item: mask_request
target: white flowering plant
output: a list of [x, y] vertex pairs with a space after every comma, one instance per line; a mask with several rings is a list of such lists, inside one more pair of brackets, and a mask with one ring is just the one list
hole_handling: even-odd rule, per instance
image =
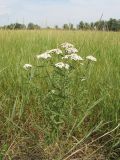
[[[35, 81], [36, 83], [35, 79], [39, 79], [41, 85], [46, 87], [42, 88], [42, 92], [41, 90], [42, 95], [41, 98], [44, 103], [44, 112], [45, 118], [49, 119], [50, 124], [53, 128], [51, 129], [56, 131], [54, 132], [59, 132], [59, 127], [64, 124], [64, 120], [63, 115], [67, 115], [67, 111], [70, 110], [72, 111], [72, 108], [69, 108], [73, 102], [71, 101], [74, 97], [75, 102], [78, 107], [81, 105], [79, 104], [78, 103], [78, 99], [82, 98], [83, 95], [86, 94], [85, 83], [88, 79], [90, 75], [90, 70], [89, 68], [92, 63], [97, 61], [97, 59], [91, 55], [86, 57], [87, 58], [82, 58], [79, 54], [79, 50], [75, 48], [73, 44], [65, 42], [66, 43], [61, 44], [59, 48], [48, 50], [46, 52], [39, 54], [35, 57], [36, 61], [36, 65], [26, 64], [22, 67], [27, 71], [29, 71], [33, 73], [28, 75], [30, 75], [31, 84], [35, 86], [36, 86]], [[69, 122], [71, 116], [69, 114], [69, 118], [66, 120]], [[64, 106], [67, 106], [66, 111]], [[34, 72], [31, 71], [34, 69]], [[76, 109], [80, 110], [80, 108]], [[81, 103], [83, 103], [82, 100]]]

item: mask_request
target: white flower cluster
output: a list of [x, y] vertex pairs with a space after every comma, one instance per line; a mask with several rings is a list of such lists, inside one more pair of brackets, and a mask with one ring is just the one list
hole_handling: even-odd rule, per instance
[[62, 42], [61, 47], [65, 49], [72, 48], [74, 47], [74, 45], [70, 43], [66, 42], [64, 43], [63, 44]]
[[56, 67], [61, 69], [64, 68], [68, 70], [70, 66], [68, 66], [70, 65], [62, 62], [58, 62], [60, 63], [56, 63], [55, 66]]
[[58, 54], [62, 54], [62, 50], [61, 50], [57, 48], [58, 49], [54, 49], [47, 51], [50, 53], [54, 53], [60, 55]]
[[97, 59], [91, 55], [90, 55], [86, 57], [87, 60], [95, 62], [97, 61]]
[[[73, 44], [66, 42], [64, 43], [62, 43], [61, 46], [65, 51], [68, 55], [66, 55], [63, 57], [61, 58], [64, 59], [68, 59], [76, 61], [83, 61], [83, 58], [75, 53], [79, 52], [78, 51], [74, 46]], [[58, 55], [63, 53], [63, 51], [58, 48], [54, 49], [52, 49], [45, 52], [36, 56], [38, 60], [39, 59], [45, 59], [52, 58], [52, 56], [51, 56], [53, 53]], [[69, 69], [70, 66], [68, 66], [70, 65], [62, 62], [58, 62], [60, 63], [56, 63], [55, 66], [56, 67], [62, 69], [62, 68]], [[96, 58], [91, 55], [90, 55], [85, 58], [89, 61], [91, 61], [96, 62], [97, 60]], [[28, 70], [32, 68], [32, 65], [30, 64], [26, 64], [22, 67], [26, 70]], [[85, 64], [81, 63], [79, 64], [83, 65]]]
[[73, 54], [78, 52], [78, 50], [76, 48], [73, 47], [65, 49], [65, 51], [69, 54]]
[[63, 44], [62, 42], [61, 47], [65, 49], [66, 53], [71, 54], [79, 52], [78, 51], [74, 46], [73, 44], [66, 42], [64, 43]]
[[58, 49], [55, 49], [49, 50], [41, 54], [36, 56], [38, 60], [39, 59], [47, 59], [52, 57], [50, 54], [54, 53], [60, 55], [58, 54], [62, 54], [62, 50], [61, 50], [57, 48]]
[[22, 67], [26, 70], [28, 70], [32, 68], [32, 65], [30, 64], [26, 64]]
[[81, 60], [82, 62], [83, 58], [76, 54], [72, 54], [70, 55], [66, 55], [63, 57], [61, 58], [64, 59], [69, 59], [77, 61], [77, 60], [80, 61]]
[[39, 59], [46, 59], [51, 58], [51, 56], [48, 52], [44, 52], [46, 53], [43, 53], [39, 55], [36, 56], [38, 60]]

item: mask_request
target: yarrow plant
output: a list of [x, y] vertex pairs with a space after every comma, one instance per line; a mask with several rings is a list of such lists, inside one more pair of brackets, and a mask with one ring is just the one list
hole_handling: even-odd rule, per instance
[[[79, 66], [85, 66], [85, 62], [83, 58], [79, 55], [77, 53], [79, 52], [78, 49], [75, 48], [73, 44], [66, 42], [64, 44], [63, 42], [60, 46], [62, 49], [57, 48], [55, 49], [48, 50], [45, 52], [37, 55], [36, 57], [39, 61], [39, 59], [43, 59], [47, 60], [51, 59], [55, 57], [55, 55], [60, 55], [58, 54], [62, 55], [56, 58], [60, 61], [56, 62], [50, 61], [50, 67], [51, 65], [54, 69], [56, 68], [57, 70], [57, 68], [62, 70], [64, 69], [67, 70], [71, 68], [73, 68], [78, 67], [75, 69], [79, 69], [78, 63], [79, 64], [81, 65]], [[89, 63], [87, 63], [87, 67], [83, 67], [89, 69], [88, 65], [89, 65], [90, 61], [92, 64], [92, 62], [96, 62], [97, 60], [94, 56], [90, 55], [89, 55], [86, 57], [86, 61], [87, 59]], [[30, 70], [32, 67], [32, 65], [30, 64], [26, 64], [22, 67], [26, 70]], [[74, 61], [81, 61], [76, 64], [78, 65], [76, 65], [72, 63]], [[86, 78], [81, 78], [83, 82]], [[86, 77], [85, 76], [84, 74], [82, 75], [80, 76], [82, 77]], [[57, 71], [57, 75], [60, 71], [59, 69], [59, 71], [58, 73]], [[90, 69], [89, 72], [90, 74]], [[66, 62], [67, 60], [67, 64]], [[64, 61], [61, 61], [62, 60]], [[76, 66], [73, 66], [74, 65]]]
[[[97, 59], [91, 55], [86, 57], [85, 61], [79, 54], [76, 54], [80, 52], [75, 48], [73, 44], [66, 42], [60, 45], [61, 49], [58, 48], [49, 50], [36, 56], [37, 63], [38, 64], [34, 66], [34, 71], [31, 70], [31, 74], [27, 74], [30, 76], [29, 79], [32, 80], [28, 82], [30, 82], [38, 76], [39, 74], [39, 70], [41, 70], [42, 75], [46, 75], [42, 77], [44, 78], [41, 83], [45, 83], [45, 85], [48, 91], [48, 93], [45, 92], [43, 95], [45, 102], [44, 114], [46, 119], [48, 119], [49, 122], [52, 128], [52, 130], [56, 130], [55, 131], [54, 133], [58, 133], [60, 125], [64, 123], [63, 115], [65, 114], [65, 110], [63, 109], [67, 106], [70, 106], [70, 102], [73, 97], [75, 97], [75, 99], [79, 99], [81, 94], [84, 93], [84, 89], [86, 93], [86, 89], [82, 86], [85, 84], [89, 77], [87, 73], [90, 75], [90, 69], [89, 64], [97, 61]], [[22, 67], [26, 70], [30, 70], [33, 66], [30, 64], [26, 64]], [[35, 68], [36, 69], [38, 74], [36, 77], [35, 72]], [[89, 72], [85, 72], [87, 71], [85, 70], [89, 70]], [[86, 63], [87, 59], [88, 63]], [[76, 92], [77, 90], [77, 94], [75, 94]], [[74, 87], [70, 87], [73, 86], [74, 84]], [[38, 65], [39, 64], [40, 61], [40, 65]], [[77, 86], [75, 84], [76, 82]], [[61, 56], [56, 56], [59, 55]], [[82, 74], [77, 74], [80, 73]]]
[[[81, 61], [79, 62], [80, 66], [85, 66], [85, 62], [83, 58], [79, 55], [77, 53], [79, 52], [78, 49], [75, 48], [73, 44], [66, 42], [64, 43], [63, 43], [59, 46], [63, 49], [62, 50], [58, 48], [54, 49], [48, 50], [47, 51], [36, 56], [37, 59], [40, 60], [38, 59], [43, 59], [47, 60], [48, 58], [48, 60], [54, 58], [55, 55], [60, 55], [58, 54], [62, 55], [56, 58], [59, 58], [59, 61], [55, 63], [52, 61], [50, 61], [49, 65], [54, 67], [52, 68], [57, 68], [62, 70], [64, 69], [68, 70], [68, 69], [77, 67], [78, 70], [78, 68], [77, 64], [75, 67], [71, 65], [75, 65], [75, 64], [76, 63], [72, 64], [72, 61]], [[85, 58], [90, 62], [96, 62], [97, 60], [94, 56], [90, 55], [89, 55]], [[32, 68], [32, 65], [30, 64], [26, 64], [22, 67], [26, 70], [28, 70]], [[88, 63], [86, 68], [88, 69], [88, 67], [89, 63]], [[57, 72], [57, 75], [59, 72], [61, 71]], [[63, 61], [63, 62], [61, 61], [62, 59]], [[65, 62], [68, 61], [67, 63]], [[81, 62], [82, 60], [82, 64]], [[84, 81], [83, 79], [82, 81]]]

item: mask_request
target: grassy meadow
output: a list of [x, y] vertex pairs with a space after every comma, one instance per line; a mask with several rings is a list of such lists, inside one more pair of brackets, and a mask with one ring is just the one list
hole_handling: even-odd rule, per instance
[[[62, 160], [71, 160], [75, 159], [86, 160], [120, 160], [120, 33], [112, 32], [84, 31], [73, 31], [51, 30], [29, 31], [10, 31], [1, 30], [0, 33], [0, 160], [33, 160], [41, 159]], [[62, 71], [54, 67], [54, 63], [62, 61], [59, 56], [54, 56], [52, 60], [37, 60], [36, 55], [44, 52], [50, 49], [57, 48], [62, 42], [71, 42], [79, 50], [79, 54], [84, 60], [86, 56], [91, 55], [97, 58], [97, 62], [92, 62], [88, 65], [86, 61], [84, 65], [80, 65], [79, 62], [74, 61], [70, 62], [70, 69], [66, 71]], [[23, 65], [27, 63], [32, 64], [33, 68], [29, 71], [24, 70]], [[84, 81], [80, 80], [85, 76], [87, 77]]]

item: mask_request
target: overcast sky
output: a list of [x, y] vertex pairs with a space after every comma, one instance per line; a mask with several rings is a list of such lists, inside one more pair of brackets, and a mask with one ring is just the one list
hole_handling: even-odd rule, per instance
[[16, 22], [23, 23], [27, 24], [29, 22], [33, 22], [38, 24], [42, 26], [53, 26], [56, 24], [60, 26], [61, 26], [65, 23], [69, 23], [70, 22], [74, 24], [78, 24], [80, 20], [86, 21], [89, 22], [99, 20], [103, 12], [103, 19], [109, 19], [110, 17], [118, 19], [120, 19], [120, 0], [0, 0], [0, 25], [2, 25]]

